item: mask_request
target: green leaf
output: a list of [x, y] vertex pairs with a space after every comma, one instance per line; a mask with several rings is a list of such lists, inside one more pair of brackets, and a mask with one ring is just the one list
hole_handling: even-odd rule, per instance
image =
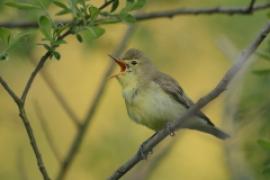
[[89, 8], [89, 12], [90, 14], [91, 20], [95, 20], [99, 14], [100, 10], [97, 8], [93, 6], [90, 6]]
[[22, 32], [17, 34], [11, 38], [8, 48], [9, 49], [13, 48], [18, 42], [27, 36], [28, 36], [33, 32], [29, 31], [25, 31], [27, 32]]
[[270, 69], [265, 69], [261, 70], [255, 70], [251, 72], [254, 73], [256, 75], [261, 76], [266, 75], [270, 75]]
[[39, 20], [38, 21], [39, 26], [42, 33], [45, 37], [47, 39], [51, 41], [52, 41], [52, 23], [49, 17], [45, 16], [40, 16]]
[[57, 16], [66, 15], [64, 14], [72, 13], [72, 10], [70, 9], [64, 9], [56, 13]]
[[12, 35], [10, 30], [6, 28], [0, 28], [0, 40], [7, 45], [11, 42], [10, 41]]
[[53, 42], [53, 46], [58, 46], [62, 44], [66, 44], [66, 41], [62, 39], [60, 39], [58, 40]]
[[76, 39], [77, 37], [78, 42], [82, 43], [83, 41], [83, 39], [81, 35], [80, 34], [76, 34]]
[[86, 32], [92, 37], [96, 39], [100, 37], [105, 33], [105, 29], [104, 29], [100, 27], [94, 26], [92, 27], [88, 27], [86, 28]]
[[137, 0], [137, 1], [133, 6], [132, 10], [135, 10], [143, 8], [146, 3], [146, 0]]
[[6, 52], [1, 52], [0, 55], [0, 61], [3, 61], [8, 59], [8, 53]]
[[60, 60], [61, 56], [59, 52], [55, 51], [53, 51], [52, 54], [57, 60]]
[[64, 3], [57, 1], [53, 1], [54, 4], [59, 7], [64, 9], [68, 9], [68, 8]]
[[112, 6], [110, 11], [113, 12], [118, 8], [119, 4], [119, 0], [115, 0], [112, 2]]
[[260, 139], [257, 141], [259, 145], [263, 148], [268, 151], [270, 151], [270, 141], [262, 139]]
[[43, 8], [37, 5], [28, 3], [20, 2], [8, 2], [6, 3], [5, 4], [5, 5], [16, 8], [20, 9], [29, 10], [37, 9], [41, 9]]
[[125, 12], [121, 12], [120, 15], [120, 19], [125, 22], [130, 23], [135, 23], [136, 22], [136, 18], [132, 16], [132, 15]]

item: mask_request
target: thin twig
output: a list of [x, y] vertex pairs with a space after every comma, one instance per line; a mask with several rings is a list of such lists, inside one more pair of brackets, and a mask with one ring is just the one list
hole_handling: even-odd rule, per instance
[[248, 5], [247, 11], [253, 12], [252, 11], [255, 4], [256, 0], [250, 0], [249, 7]]
[[[80, 126], [80, 122], [79, 118], [76, 114], [63, 96], [62, 92], [58, 89], [56, 84], [52, 77], [51, 76], [47, 70], [46, 72], [46, 68], [40, 71], [40, 74], [43, 79], [52, 92], [55, 97], [61, 105], [76, 127], [79, 128]], [[31, 63], [34, 64], [35, 64], [34, 59], [32, 58], [30, 58]]]
[[45, 136], [50, 148], [52, 151], [55, 157], [59, 164], [63, 163], [62, 162], [62, 159], [55, 142], [53, 137], [52, 136], [47, 123], [44, 115], [40, 106], [37, 101], [35, 101], [34, 106], [35, 111], [38, 118], [40, 120], [41, 126], [45, 135]]
[[159, 166], [166, 158], [171, 152], [179, 138], [175, 138], [169, 143], [165, 145], [167, 146], [162, 147], [162, 148], [154, 158], [150, 160], [145, 162], [147, 164], [140, 164], [146, 166], [141, 166], [140, 169], [131, 174], [133, 175], [127, 179], [132, 180], [145, 180], [150, 179], [151, 176], [154, 172]]
[[[221, 80], [213, 90], [209, 92], [206, 96], [202, 97], [198, 102], [187, 111], [183, 115], [181, 118], [175, 121], [170, 124], [170, 130], [175, 130], [179, 129], [184, 122], [198, 112], [199, 110], [221, 94], [224, 90], [225, 91], [228, 85], [235, 76], [242, 68], [248, 60], [250, 56], [251, 56], [266, 37], [270, 31], [270, 23], [268, 22], [267, 24], [261, 31], [255, 39], [245, 51], [241, 55], [234, 65], [230, 68]], [[114, 172], [110, 179], [115, 180], [120, 178], [135, 166], [139, 162], [143, 159], [141, 151], [138, 151], [134, 156]], [[165, 129], [160, 130], [156, 135], [146, 141], [143, 146], [144, 154], [147, 154], [158, 144], [170, 134], [168, 128], [163, 128]]]
[[29, 140], [35, 155], [37, 162], [37, 164], [42, 175], [44, 180], [50, 180], [48, 173], [46, 168], [41, 154], [38, 146], [37, 143], [34, 133], [27, 115], [25, 111], [24, 106], [20, 106], [19, 109], [19, 115], [21, 118], [24, 124], [28, 137]]
[[7, 91], [9, 95], [10, 95], [17, 105], [22, 103], [21, 102], [21, 101], [15, 93], [9, 86], [5, 80], [0, 76], [0, 82], [5, 90]]
[[[266, 3], [255, 5], [255, 1], [254, 4], [249, 4], [248, 9], [247, 6], [237, 7], [220, 7], [198, 8], [179, 8], [152, 12], [139, 14], [134, 16], [137, 20], [138, 21], [148, 20], [158, 18], [171, 18], [176, 16], [189, 15], [213, 15], [217, 14], [222, 15], [250, 15], [256, 12], [264, 10], [270, 8], [270, 3]], [[0, 23], [0, 27], [13, 28], [38, 28], [38, 26], [37, 22], [23, 22], [19, 21], [21, 22], [4, 22]], [[54, 23], [59, 24], [67, 24], [73, 22], [70, 20], [61, 20]], [[104, 24], [117, 23], [122, 22], [118, 19], [114, 20], [116, 21], [108, 22], [104, 21], [100, 21], [100, 24]]]
[[[111, 74], [114, 69], [115, 65], [111, 60], [110, 62], [102, 77], [101, 82], [96, 92], [95, 98], [94, 99], [89, 107], [89, 109], [87, 112], [82, 124], [79, 129], [77, 134], [75, 138], [74, 138], [69, 150], [66, 155], [62, 165], [59, 171], [56, 179], [59, 180], [65, 179], [64, 178], [76, 155], [81, 145], [93, 116], [95, 116], [94, 115], [103, 95], [104, 94], [107, 83], [108, 76]], [[123, 52], [127, 45], [130, 38], [133, 33], [134, 29], [134, 27], [129, 27], [122, 40], [117, 48], [113, 54], [116, 56], [118, 56]]]
[[251, 15], [252, 13], [270, 8], [270, 3], [264, 3], [266, 4], [262, 4], [254, 6], [251, 10], [247, 11], [247, 7], [246, 6], [242, 7], [224, 7], [204, 8], [182, 8], [167, 10], [163, 11], [159, 11], [147, 13], [139, 14], [135, 16], [138, 21], [154, 19], [155, 18], [170, 18], [181, 15]]
[[105, 3], [99, 7], [99, 10], [102, 10], [108, 6], [116, 0], [111, 0], [109, 1], [105, 1]]
[[[26, 98], [29, 91], [35, 78], [44, 65], [46, 61], [50, 58], [51, 54], [50, 50], [49, 52], [48, 50], [42, 57], [37, 65], [31, 74], [26, 84], [21, 96], [21, 101], [22, 99], [23, 104], [25, 104]], [[59, 35], [58, 40], [62, 40], [63, 39], [67, 36], [71, 34], [72, 34], [72, 30], [70, 29], [68, 30], [60, 36]]]

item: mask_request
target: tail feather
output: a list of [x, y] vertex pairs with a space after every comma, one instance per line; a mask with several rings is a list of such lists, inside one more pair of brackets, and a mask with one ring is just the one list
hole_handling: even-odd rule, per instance
[[214, 126], [206, 125], [208, 126], [201, 126], [198, 128], [192, 128], [190, 129], [195, 129], [209, 134], [213, 135], [218, 138], [224, 140], [230, 137], [230, 135], [221, 130]]
[[211, 134], [217, 137], [218, 138], [225, 140], [226, 139], [230, 137], [230, 135], [219, 129], [215, 127], [210, 127], [209, 127], [207, 132], [206, 130], [206, 132]]

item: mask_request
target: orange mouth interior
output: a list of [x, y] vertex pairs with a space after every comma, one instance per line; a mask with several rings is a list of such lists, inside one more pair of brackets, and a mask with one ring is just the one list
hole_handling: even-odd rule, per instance
[[119, 65], [120, 69], [120, 72], [125, 72], [126, 68], [126, 63], [122, 60], [116, 58], [111, 55], [108, 55]]

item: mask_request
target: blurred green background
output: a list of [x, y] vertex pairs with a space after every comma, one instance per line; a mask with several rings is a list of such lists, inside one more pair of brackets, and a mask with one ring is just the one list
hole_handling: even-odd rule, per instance
[[[154, 150], [154, 154], [130, 172], [122, 179], [136, 179], [135, 174], [141, 172], [170, 141], [175, 141], [172, 148], [146, 179], [157, 180], [169, 179], [174, 180], [182, 179], [193, 180], [223, 180], [244, 178], [249, 179], [269, 179], [268, 175], [262, 172], [263, 166], [267, 161], [269, 154], [258, 145], [257, 141], [262, 138], [270, 139], [269, 128], [269, 76], [257, 76], [251, 71], [265, 67], [269, 67], [269, 63], [255, 55], [256, 62], [235, 81], [227, 92], [211, 103], [203, 110], [218, 127], [232, 134], [231, 139], [226, 142], [221, 141], [209, 135], [189, 130], [181, 130], [173, 137], [168, 138]], [[161, 70], [175, 77], [190, 97], [195, 101], [208, 92], [213, 88], [243, 49], [247, 47], [268, 20], [269, 9], [246, 16], [239, 15], [231, 16], [224, 15], [198, 16], [181, 16], [170, 19], [159, 19], [137, 23], [134, 34], [128, 46], [144, 51]], [[141, 142], [154, 132], [131, 121], [127, 114], [120, 87], [116, 80], [108, 80], [106, 91], [89, 127], [88, 133], [72, 166], [67, 176], [68, 180], [107, 179], [117, 167], [128, 159], [135, 153]], [[86, 41], [82, 44], [78, 43], [74, 37], [69, 37], [66, 44], [60, 47], [59, 51], [62, 56], [60, 61], [49, 60], [45, 67], [56, 82], [63, 95], [79, 117], [83, 117], [96, 91], [103, 73], [110, 61], [107, 55], [113, 52], [127, 28], [127, 24], [119, 24], [102, 26], [106, 29], [106, 34], [96, 41]], [[1, 86], [0, 95], [0, 179], [10, 180], [22, 179], [22, 172], [27, 174], [28, 179], [41, 179], [23, 124], [18, 116], [17, 107]], [[75, 134], [75, 127], [41, 77], [38, 76], [32, 87], [26, 108], [29, 115], [44, 159], [51, 176], [56, 174], [58, 170], [58, 164], [47, 142], [34, 108], [35, 101], [40, 104], [50, 131], [63, 158]], [[18, 93], [23, 89], [24, 84], [33, 68], [29, 58], [38, 60], [44, 52], [44, 48], [36, 45], [42, 37], [38, 32], [18, 45], [9, 56], [9, 60], [0, 62], [0, 73]], [[184, 7], [244, 6], [248, 4], [248, 0], [182, 0], [158, 1], [150, 0], [141, 11], [161, 10]], [[39, 12], [19, 11], [2, 5], [0, 7], [0, 22], [17, 22], [31, 20], [35, 21]], [[49, 11], [53, 14], [56, 10], [49, 6]], [[257, 1], [257, 3], [263, 3], [268, 1]], [[93, 2], [99, 4], [101, 0]]]

